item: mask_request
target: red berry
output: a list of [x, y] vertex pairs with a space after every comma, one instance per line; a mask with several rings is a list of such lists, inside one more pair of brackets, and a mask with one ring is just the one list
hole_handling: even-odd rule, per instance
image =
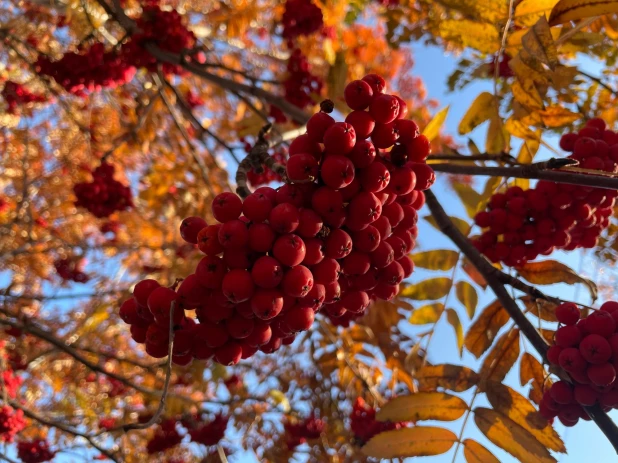
[[300, 153], [293, 156], [287, 161], [286, 168], [287, 175], [289, 179], [295, 182], [307, 182], [314, 181], [318, 173], [318, 163], [313, 155], [306, 153]]
[[197, 236], [197, 240], [198, 248], [203, 252], [208, 255], [215, 255], [219, 254], [223, 251], [223, 247], [220, 243], [218, 237], [219, 230], [221, 226], [219, 223], [214, 225], [206, 226], [199, 232]]
[[273, 248], [273, 254], [276, 259], [284, 265], [292, 267], [301, 263], [305, 257], [306, 251], [305, 245], [303, 241], [299, 236], [292, 234], [287, 234], [279, 237], [275, 242]]
[[349, 312], [359, 314], [364, 312], [368, 307], [370, 303], [370, 300], [366, 292], [362, 291], [348, 291], [341, 297], [340, 304]]
[[277, 287], [283, 278], [283, 270], [281, 264], [275, 258], [267, 256], [263, 256], [256, 261], [251, 271], [252, 278], [256, 285], [262, 288], [271, 289]]
[[368, 74], [361, 79], [366, 82], [371, 86], [374, 96], [384, 93], [386, 86], [386, 81], [380, 76], [376, 74]]
[[405, 256], [398, 260], [397, 261], [401, 266], [404, 272], [404, 278], [408, 278], [413, 273], [414, 269], [414, 264], [411, 258], [407, 256]]
[[407, 164], [414, 172], [416, 176], [416, 184], [414, 189], [421, 191], [429, 189], [435, 181], [435, 174], [432, 168], [428, 165], [424, 163], [415, 162], [411, 162]]
[[597, 334], [589, 334], [580, 341], [579, 348], [582, 355], [589, 363], [596, 364], [601, 364], [607, 362], [610, 358], [612, 354], [612, 350], [608, 341], [603, 337]]
[[322, 150], [318, 142], [313, 141], [308, 134], [303, 134], [294, 139], [291, 143], [288, 150], [290, 158], [300, 153], [310, 153], [317, 161], [321, 156]]
[[143, 344], [146, 342], [147, 328], [147, 326], [135, 325], [131, 325], [130, 328], [130, 333], [132, 338], [136, 343]]
[[373, 266], [379, 269], [387, 267], [394, 259], [394, 253], [393, 249], [390, 244], [385, 241], [381, 241], [376, 249], [370, 253], [371, 263], [372, 261]]
[[269, 222], [272, 229], [281, 234], [294, 232], [299, 225], [300, 217], [298, 208], [291, 204], [287, 203], [282, 203], [273, 208], [269, 217]]
[[316, 282], [325, 285], [333, 283], [337, 281], [338, 275], [340, 268], [340, 264], [334, 259], [330, 258], [326, 258], [311, 268], [315, 283]]
[[580, 311], [574, 303], [561, 303], [556, 309], [556, 316], [559, 322], [566, 325], [575, 325], [580, 318]]
[[371, 265], [369, 254], [357, 251], [352, 251], [348, 256], [344, 258], [342, 266], [342, 270], [345, 275], [361, 275], [366, 273], [369, 269]]
[[254, 223], [250, 225], [248, 232], [248, 241], [250, 249], [256, 252], [261, 253], [270, 251], [276, 237], [275, 233], [269, 224], [261, 223]]
[[[368, 227], [362, 230], [353, 233], [353, 243], [355, 249], [362, 252], [369, 253], [377, 249], [378, 245], [380, 244], [381, 238], [380, 232], [378, 230], [374, 225], [369, 225]], [[387, 222], [388, 224], [388, 219], [385, 219]]]
[[212, 204], [212, 211], [214, 216], [219, 222], [224, 223], [238, 218], [242, 212], [243, 206], [242, 201], [236, 194], [229, 192], [224, 192], [215, 197]]
[[614, 368], [611, 364], [607, 363], [597, 364], [589, 366], [587, 372], [588, 377], [593, 384], [597, 386], [608, 386], [612, 384], [615, 380], [616, 376], [616, 372]]
[[573, 133], [567, 133], [563, 135], [562, 136], [559, 143], [560, 147], [562, 150], [572, 152], [574, 148], [575, 143], [578, 139], [579, 138], [577, 134]]
[[347, 105], [354, 110], [363, 110], [367, 108], [371, 102], [373, 97], [373, 91], [371, 87], [367, 82], [360, 80], [356, 80], [349, 83], [344, 90], [344, 97]]
[[[570, 372], [574, 371], [579, 372], [584, 371], [587, 366], [587, 363], [584, 357], [581, 353], [577, 347], [571, 347], [562, 349], [556, 346], [551, 347], [556, 347], [561, 350], [558, 357], [558, 362], [553, 362], [558, 364], [567, 371]], [[548, 352], [548, 358], [549, 356], [549, 350]]]
[[597, 311], [592, 313], [587, 317], [586, 322], [586, 327], [588, 332], [598, 334], [604, 337], [609, 337], [615, 332], [616, 324], [609, 312], [601, 311]]
[[136, 284], [133, 290], [133, 296], [138, 305], [143, 307], [147, 307], [148, 299], [154, 290], [160, 287], [160, 284], [155, 280], [151, 279], [147, 279], [141, 281]]
[[600, 310], [605, 311], [611, 313], [618, 310], [618, 302], [614, 301], [608, 301], [601, 305]]
[[283, 278], [282, 287], [283, 290], [286, 295], [294, 297], [305, 297], [312, 288], [314, 283], [311, 271], [306, 267], [302, 265], [298, 265], [288, 270]]
[[356, 168], [364, 168], [368, 166], [373, 162], [376, 157], [376, 150], [373, 144], [366, 140], [359, 140], [356, 144], [353, 149], [348, 155], [348, 157], [352, 162]]
[[572, 386], [568, 383], [564, 381], [558, 381], [552, 385], [549, 392], [551, 397], [559, 404], [570, 404], [574, 402], [573, 391]]
[[199, 283], [207, 288], [214, 289], [220, 288], [225, 274], [226, 270], [223, 260], [219, 257], [215, 256], [206, 256], [200, 260], [196, 268], [195, 273]]
[[395, 123], [399, 132], [400, 138], [400, 142], [404, 144], [409, 147], [420, 134], [418, 125], [414, 121], [410, 120], [402, 119], [396, 119]]
[[391, 171], [391, 178], [388, 187], [388, 191], [398, 195], [404, 195], [410, 193], [416, 186], [416, 174], [408, 167], [405, 166]]
[[119, 313], [120, 318], [126, 323], [132, 325], [142, 325], [143, 320], [139, 315], [137, 311], [137, 302], [134, 298], [130, 298], [123, 302], [120, 308]]
[[384, 149], [389, 148], [397, 142], [399, 138], [399, 132], [395, 122], [392, 122], [387, 124], [377, 124], [371, 136], [371, 138], [376, 148]]
[[352, 250], [352, 240], [349, 234], [340, 229], [332, 229], [325, 242], [325, 255], [330, 258], [337, 259], [341, 259], [347, 256]]
[[387, 187], [390, 181], [390, 173], [385, 165], [381, 163], [375, 162], [360, 170], [360, 179], [363, 190], [371, 192], [378, 192]]
[[311, 117], [307, 123], [307, 134], [312, 141], [320, 143], [323, 141], [325, 132], [334, 124], [335, 124], [335, 120], [329, 115], [323, 112], [318, 112]]
[[251, 299], [251, 307], [255, 315], [262, 320], [268, 320], [277, 316], [281, 311], [283, 307], [283, 296], [280, 291], [273, 289], [258, 289]]
[[215, 350], [214, 358], [220, 364], [229, 366], [237, 364], [241, 359], [243, 353], [242, 348], [240, 344], [234, 341], [229, 341], [229, 342]]
[[324, 183], [329, 187], [336, 189], [344, 188], [353, 181], [355, 174], [354, 165], [351, 160], [344, 156], [340, 155], [331, 155], [324, 160], [321, 167], [321, 177]]
[[412, 140], [406, 142], [408, 160], [419, 163], [424, 163], [426, 159], [429, 155], [431, 151], [430, 140], [424, 135], [420, 135]]
[[234, 303], [239, 303], [250, 299], [254, 291], [254, 283], [250, 273], [246, 270], [238, 269], [233, 269], [228, 272], [223, 279], [222, 286], [222, 290], [228, 300]]
[[206, 221], [199, 217], [188, 217], [183, 220], [180, 226], [180, 233], [183, 240], [189, 243], [193, 244], [197, 244], [198, 240], [198, 234], [201, 230], [207, 226]]
[[271, 328], [267, 323], [261, 322], [256, 322], [254, 329], [248, 337], [244, 339], [244, 343], [250, 346], [255, 347], [263, 345], [269, 342], [271, 338], [272, 334]]
[[305, 256], [302, 262], [303, 265], [310, 266], [317, 264], [323, 260], [325, 256], [324, 251], [324, 243], [320, 240], [316, 238], [305, 240], [306, 252]]
[[345, 122], [349, 124], [354, 128], [356, 135], [358, 145], [359, 141], [363, 141], [370, 136], [373, 131], [375, 127], [375, 121], [369, 113], [365, 111], [353, 111], [346, 117]]
[[219, 230], [218, 237], [220, 244], [225, 248], [242, 248], [248, 243], [249, 235], [246, 222], [236, 219], [224, 223]]
[[375, 96], [370, 104], [369, 111], [372, 116], [378, 124], [386, 124], [395, 120], [399, 114], [400, 108], [398, 99], [391, 95], [383, 94]]
[[581, 341], [582, 334], [578, 326], [563, 326], [556, 331], [554, 339], [556, 344], [557, 345], [564, 348], [569, 347], [576, 346]]
[[324, 143], [327, 154], [328, 153], [339, 155], [345, 155], [351, 151], [356, 143], [356, 134], [352, 125], [344, 122], [337, 122], [327, 129], [324, 135]]
[[323, 226], [323, 222], [321, 217], [313, 210], [309, 208], [305, 208], [300, 210], [299, 215], [299, 224], [296, 233], [303, 238], [312, 238], [316, 236]]
[[243, 203], [243, 208], [242, 208], [244, 216], [253, 222], [261, 223], [267, 220], [274, 205], [273, 201], [266, 194], [259, 192], [254, 192], [245, 199]]
[[574, 384], [574, 397], [575, 401], [581, 405], [586, 406], [593, 406], [597, 402], [599, 394], [591, 387], [589, 385], [579, 384]]
[[293, 332], [305, 331], [309, 329], [313, 323], [315, 315], [314, 310], [310, 307], [294, 307], [284, 315], [284, 319], [286, 323]]

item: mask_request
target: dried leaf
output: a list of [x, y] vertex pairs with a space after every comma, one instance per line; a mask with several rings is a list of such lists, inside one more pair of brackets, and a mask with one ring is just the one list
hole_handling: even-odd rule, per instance
[[561, 106], [551, 106], [539, 112], [543, 122], [546, 127], [551, 128], [561, 127], [572, 123], [584, 117], [580, 113], [575, 113]]
[[424, 365], [417, 373], [417, 378], [420, 389], [435, 389], [439, 387], [451, 390], [455, 392], [463, 392], [478, 384], [479, 380], [479, 375], [468, 367], [450, 364], [441, 364], [439, 365]]
[[470, 352], [478, 358], [489, 348], [500, 329], [506, 324], [510, 317], [499, 301], [497, 300], [485, 308], [481, 314], [470, 327], [465, 337], [465, 346]]
[[457, 436], [451, 431], [442, 428], [427, 426], [417, 426], [414, 427], [385, 432], [378, 434], [368, 441], [362, 448], [362, 452], [368, 456], [385, 459], [401, 457], [406, 457], [440, 455], [447, 452], [457, 440]]
[[556, 317], [555, 312], [557, 305], [551, 302], [544, 300], [540, 299], [536, 299], [531, 296], [524, 296], [519, 298], [524, 304], [526, 308], [529, 312], [545, 321], [556, 322], [558, 321]]
[[440, 392], [420, 392], [406, 396], [400, 396], [393, 399], [384, 405], [377, 413], [376, 419], [380, 421], [389, 421], [396, 422], [407, 421], [416, 422], [422, 420], [452, 421], [461, 417], [468, 408], [466, 402], [458, 397], [448, 394]]
[[494, 381], [498, 382], [502, 381], [518, 359], [520, 350], [519, 330], [513, 329], [503, 335], [497, 342], [485, 359], [479, 373], [483, 382], [490, 381]]
[[579, 283], [586, 285], [593, 299], [596, 300], [598, 292], [596, 284], [592, 281], [581, 276], [576, 272], [564, 264], [553, 260], [547, 260], [539, 262], [529, 262], [517, 268], [518, 273], [525, 279], [533, 284], [542, 285], [546, 285], [558, 283], [574, 284]]
[[527, 52], [543, 63], [549, 66], [553, 70], [559, 63], [558, 58], [558, 54], [550, 28], [545, 16], [541, 16], [537, 22], [522, 38], [522, 45]]

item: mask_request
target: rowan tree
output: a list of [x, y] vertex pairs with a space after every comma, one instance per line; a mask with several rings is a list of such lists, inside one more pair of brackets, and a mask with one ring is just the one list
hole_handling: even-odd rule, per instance
[[[569, 449], [558, 432], [588, 419], [618, 452], [618, 429], [607, 413], [618, 406], [618, 302], [614, 302], [618, 144], [615, 79], [618, 1], [583, 0], [415, 0], [180, 1], [176, 0], [24, 0], [0, 2], [0, 143], [0, 328], [0, 460], [31, 463], [80, 459], [122, 462], [313, 461], [352, 462], [425, 456], [472, 462], [553, 462]], [[411, 43], [441, 47], [456, 64], [454, 72], [441, 75], [454, 95], [467, 98], [476, 82], [488, 89], [472, 97], [453, 137], [446, 125], [449, 108], [430, 98], [414, 65]], [[449, 362], [437, 361], [438, 339], [455, 339]], [[573, 255], [582, 257], [580, 269], [572, 269]], [[569, 293], [565, 284], [584, 289]]]

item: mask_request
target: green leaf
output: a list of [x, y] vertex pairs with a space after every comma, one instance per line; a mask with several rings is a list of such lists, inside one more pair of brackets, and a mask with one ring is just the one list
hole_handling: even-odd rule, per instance
[[446, 271], [451, 269], [456, 265], [459, 258], [459, 253], [452, 250], [432, 250], [430, 251], [419, 252], [412, 255], [412, 258], [416, 267], [431, 270], [439, 270]]
[[450, 421], [456, 420], [462, 416], [468, 408], [466, 403], [460, 398], [446, 393], [438, 392], [419, 392], [406, 396], [400, 396], [393, 399], [384, 405], [377, 413], [376, 418], [379, 421], [387, 421], [396, 422], [407, 421], [416, 422], [422, 420], [427, 420]]
[[450, 278], [442, 277], [434, 278], [423, 281], [416, 284], [409, 285], [400, 292], [400, 296], [416, 300], [435, 300], [440, 299], [446, 296], [450, 290], [452, 285], [452, 281]]
[[449, 105], [439, 111], [426, 126], [422, 133], [431, 141], [437, 138], [444, 123], [447, 117], [449, 110]]
[[454, 309], [449, 308], [447, 311], [447, 320], [451, 325], [454, 328], [458, 347], [461, 356], [463, 348], [464, 337], [463, 336], [463, 329], [459, 317], [457, 313]]
[[444, 305], [441, 303], [435, 303], [426, 305], [414, 310], [412, 314], [409, 319], [409, 322], [412, 324], [419, 325], [433, 323], [437, 322], [440, 318], [444, 310]]
[[456, 285], [456, 295], [459, 301], [463, 304], [467, 311], [469, 317], [471, 320], [474, 316], [475, 312], [478, 302], [478, 296], [475, 288], [471, 284], [466, 281], [459, 281]]
[[384, 432], [378, 434], [371, 439], [362, 447], [362, 451], [365, 455], [377, 458], [386, 459], [391, 459], [399, 457], [429, 456], [442, 454], [447, 452], [457, 440], [457, 436], [452, 431], [441, 428], [429, 426], [415, 426], [417, 427], [404, 428], [392, 431]]

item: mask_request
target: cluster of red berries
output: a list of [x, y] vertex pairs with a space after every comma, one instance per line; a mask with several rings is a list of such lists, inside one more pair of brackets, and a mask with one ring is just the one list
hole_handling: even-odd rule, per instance
[[82, 95], [86, 92], [98, 91], [104, 88], [112, 88], [123, 84], [133, 79], [137, 69], [119, 53], [115, 51], [107, 52], [103, 43], [95, 43], [84, 52], [73, 52], [65, 53], [58, 61], [51, 61], [47, 56], [40, 56], [34, 65], [40, 74], [50, 76], [61, 86], [71, 93]]
[[193, 109], [204, 105], [205, 102], [202, 97], [197, 94], [190, 89], [185, 93], [184, 97], [186, 102], [189, 107]]
[[24, 429], [26, 424], [22, 410], [18, 409], [17, 410], [8, 405], [0, 406], [0, 442], [13, 442], [15, 436], [18, 434]]
[[78, 183], [74, 185], [74, 192], [77, 198], [75, 205], [78, 207], [84, 207], [96, 217], [101, 218], [109, 216], [116, 211], [123, 211], [133, 207], [130, 187], [124, 185], [113, 178], [115, 169], [114, 166], [104, 161], [92, 172], [92, 181]]
[[290, 56], [287, 65], [287, 75], [283, 82], [284, 92], [284, 99], [298, 107], [303, 109], [308, 106], [314, 104], [314, 100], [313, 95], [320, 95], [323, 86], [323, 82], [321, 78], [311, 73], [309, 61], [300, 49], [294, 49]]
[[[182, 17], [176, 10], [164, 11], [157, 5], [148, 5], [143, 7], [142, 15], [136, 21], [136, 25], [140, 32], [133, 35], [129, 41], [122, 46], [123, 60], [139, 68], [143, 67], [152, 72], [156, 71], [158, 62], [143, 46], [148, 42], [168, 52], [179, 54], [193, 48], [196, 42], [196, 37], [183, 23]], [[165, 63], [162, 70], [166, 73], [181, 74], [182, 70], [180, 66]]]
[[289, 450], [292, 450], [309, 440], [318, 439], [325, 428], [325, 422], [322, 420], [312, 415], [301, 421], [292, 421], [288, 420], [284, 421], [284, 427], [286, 434], [286, 442]]
[[52, 460], [55, 456], [55, 452], [50, 450], [48, 442], [46, 440], [38, 439], [28, 441], [21, 441], [17, 443], [17, 452], [18, 456], [22, 461], [24, 463], [41, 463]]
[[216, 414], [214, 419], [205, 423], [200, 415], [194, 415], [189, 418], [191, 419], [184, 418], [180, 421], [187, 429], [192, 442], [199, 443], [206, 446], [210, 446], [218, 444], [224, 436], [228, 423], [229, 419], [230, 418], [221, 414]]
[[158, 428], [157, 427], [152, 438], [148, 441], [146, 446], [148, 454], [152, 454], [165, 451], [172, 448], [181, 443], [182, 437], [177, 429], [177, 420], [170, 418], [162, 421]]
[[299, 36], [305, 36], [310, 35], [322, 29], [323, 25], [323, 17], [322, 10], [310, 0], [287, 0], [285, 4], [285, 10], [282, 17], [283, 30], [282, 35], [285, 39], [293, 39]]
[[47, 99], [44, 95], [40, 95], [33, 93], [21, 84], [11, 81], [6, 81], [1, 93], [8, 107], [6, 111], [10, 114], [14, 114], [18, 107], [22, 105], [26, 105], [32, 103], [39, 103], [47, 101]]
[[[22, 378], [14, 373], [9, 356], [10, 355], [5, 349], [5, 342], [0, 340], [0, 355], [2, 355], [5, 365], [0, 376], [0, 386], [6, 393], [8, 397], [14, 399], [17, 395], [17, 391], [23, 382]], [[5, 330], [5, 334], [13, 335], [17, 334], [15, 329], [13, 328]], [[20, 336], [21, 332], [19, 332]]]
[[54, 266], [57, 273], [64, 281], [72, 281], [78, 283], [85, 283], [89, 281], [90, 277], [83, 271], [83, 267], [85, 264], [85, 260], [81, 259], [73, 259], [65, 258], [54, 261]]
[[368, 441], [374, 436], [380, 433], [405, 427], [407, 423], [403, 422], [393, 423], [395, 422], [380, 422], [375, 419], [376, 414], [376, 410], [365, 402], [362, 398], [358, 397], [353, 406], [353, 410], [350, 416], [350, 426], [355, 438], [359, 445], [362, 445]]
[[[326, 112], [330, 102], [309, 120], [306, 133], [291, 142], [287, 173], [290, 182], [277, 190], [262, 186], [243, 201], [234, 193], [221, 193], [212, 202], [212, 212], [219, 224], [208, 225], [200, 217], [189, 217], [182, 222], [180, 232], [185, 241], [197, 245], [206, 255], [177, 289], [162, 287], [156, 280], [143, 280], [134, 287], [133, 297], [122, 305], [119, 316], [130, 325], [133, 340], [146, 344], [146, 352], [159, 359], [167, 354], [170, 322], [176, 331], [173, 362], [187, 365], [192, 358], [207, 359], [213, 357], [219, 364], [232, 365], [258, 351], [271, 353], [293, 342], [297, 333], [311, 328], [316, 313], [323, 307], [329, 317], [340, 317], [349, 312], [363, 314], [372, 299], [392, 299], [398, 292], [401, 281], [413, 272], [413, 264], [407, 254], [415, 247], [417, 212], [425, 198], [419, 191], [433, 184], [434, 173], [424, 162], [429, 152], [429, 144], [414, 122], [402, 118], [406, 112], [397, 97], [384, 94], [384, 80], [374, 74], [346, 87], [346, 100], [354, 112], [348, 117], [353, 123], [337, 122]], [[199, 325], [183, 311], [195, 309]], [[379, 151], [394, 144], [389, 153]], [[172, 306], [175, 318], [169, 321]]]
[[[118, 50], [106, 51], [103, 43], [96, 43], [83, 52], [71, 52], [64, 54], [62, 58], [54, 62], [45, 56], [40, 56], [35, 64], [37, 71], [52, 78], [69, 92], [79, 95], [105, 88], [112, 88], [128, 82], [133, 79], [137, 69], [142, 67], [156, 72], [157, 60], [143, 47], [147, 43], [151, 43], [168, 52], [181, 53], [195, 46], [195, 35], [182, 23], [182, 16], [176, 11], [163, 11], [157, 5], [144, 5], [142, 15], [135, 21], [139, 32], [131, 36]], [[181, 67], [165, 63], [162, 68], [165, 73], [181, 73]]]
[[577, 305], [573, 303], [563, 303], [556, 308], [556, 317], [562, 325], [555, 333], [554, 343], [547, 352], [547, 358], [551, 363], [560, 367], [569, 374], [571, 382], [561, 381], [554, 383], [544, 395], [540, 405], [540, 413], [549, 420], [557, 417], [566, 426], [574, 426], [580, 418], [588, 420], [588, 415], [582, 407], [598, 404], [606, 411], [618, 407], [618, 382], [616, 382], [616, 373], [618, 369], [618, 302], [610, 301], [603, 304], [600, 309], [583, 318]]
[[[486, 211], [479, 212], [475, 218], [475, 223], [486, 230], [474, 242], [477, 249], [493, 262], [501, 261], [510, 266], [516, 266], [535, 259], [539, 255], [548, 255], [557, 249], [570, 250], [595, 247], [602, 232], [608, 227], [618, 191], [543, 181], [539, 181], [535, 188], [524, 191], [518, 187], [511, 187], [503, 193], [494, 194], [490, 199]], [[606, 124], [601, 118], [590, 119], [578, 133], [564, 134], [560, 142], [561, 149], [574, 153], [568, 158], [577, 160], [583, 168], [618, 173], [618, 133], [606, 129]]]

